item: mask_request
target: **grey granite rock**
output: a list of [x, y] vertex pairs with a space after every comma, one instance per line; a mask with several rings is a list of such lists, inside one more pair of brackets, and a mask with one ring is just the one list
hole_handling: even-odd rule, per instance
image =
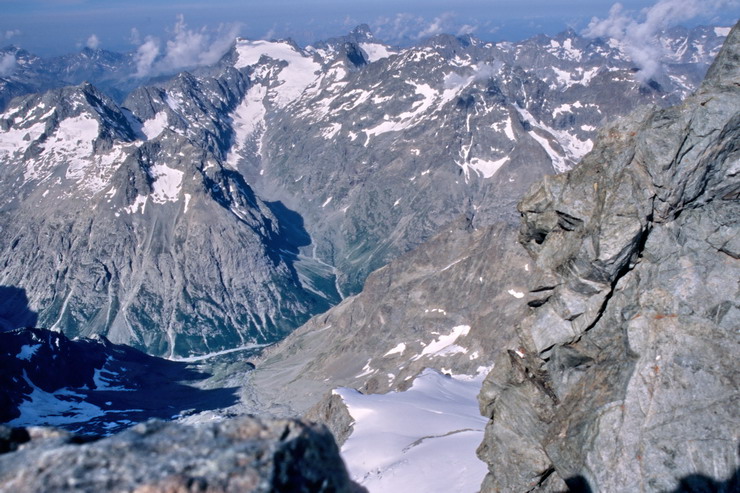
[[181, 492], [358, 492], [362, 490], [351, 483], [331, 434], [323, 427], [294, 420], [264, 420], [247, 417], [199, 426], [192, 426], [154, 421], [139, 425], [113, 437], [86, 443], [67, 433], [33, 428], [16, 450], [0, 455], [0, 491], [11, 493], [61, 491], [69, 492], [134, 491], [141, 493], [166, 491]]
[[539, 266], [559, 278], [548, 297], [518, 326], [518, 349], [499, 354], [479, 396], [482, 414], [491, 418], [478, 455], [490, 465], [483, 491], [545, 491], [553, 476], [573, 487], [591, 491], [678, 491], [690, 485], [715, 485], [717, 491], [732, 491], [738, 466], [739, 375], [736, 362], [740, 349], [737, 330], [740, 266], [734, 247], [740, 224], [740, 152], [740, 94], [737, 59], [740, 52], [740, 29], [736, 25], [699, 91], [680, 105], [663, 110], [645, 109], [604, 130], [595, 148], [572, 172], [543, 180], [518, 205], [523, 216], [520, 239]]
[[312, 407], [304, 413], [304, 418], [316, 422], [324, 424], [328, 427], [340, 447], [341, 447], [353, 431], [355, 421], [350, 414], [346, 404], [341, 396], [333, 392], [328, 393]]

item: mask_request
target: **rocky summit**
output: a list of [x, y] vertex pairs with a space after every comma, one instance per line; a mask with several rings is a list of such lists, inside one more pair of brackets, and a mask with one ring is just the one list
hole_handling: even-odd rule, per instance
[[91, 442], [63, 432], [40, 428], [10, 431], [0, 426], [0, 444], [5, 448], [19, 448], [11, 453], [0, 454], [0, 491], [9, 493], [24, 492], [74, 491], [199, 492], [239, 493], [244, 492], [317, 492], [358, 493], [364, 491], [351, 483], [332, 436], [324, 427], [293, 420], [262, 420], [246, 417], [224, 423], [195, 427], [154, 421], [134, 427], [113, 437]]

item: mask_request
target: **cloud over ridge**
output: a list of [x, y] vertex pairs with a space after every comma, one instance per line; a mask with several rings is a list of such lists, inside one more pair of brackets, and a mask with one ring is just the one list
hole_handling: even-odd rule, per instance
[[663, 30], [699, 16], [709, 15], [723, 7], [738, 4], [737, 0], [660, 0], [656, 4], [637, 13], [625, 10], [621, 3], [615, 3], [611, 8], [607, 18], [601, 19], [594, 17], [583, 32], [586, 37], [606, 37], [618, 40], [621, 44], [622, 48], [639, 69], [637, 76], [640, 81], [646, 82], [662, 73], [662, 59], [664, 52], [656, 37]]
[[138, 45], [135, 55], [136, 69], [135, 77], [143, 77], [175, 72], [181, 70], [214, 64], [224, 55], [239, 34], [241, 28], [240, 24], [220, 24], [216, 30], [210, 30], [205, 27], [197, 30], [189, 28], [185, 22], [184, 16], [180, 13], [171, 32], [170, 38], [163, 43], [159, 38], [152, 36], [146, 36], [142, 42], [139, 32], [134, 29], [131, 34], [131, 41]]

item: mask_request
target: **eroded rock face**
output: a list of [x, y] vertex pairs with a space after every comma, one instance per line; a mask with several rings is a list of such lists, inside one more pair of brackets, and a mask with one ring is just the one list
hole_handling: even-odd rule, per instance
[[699, 91], [679, 106], [662, 110], [644, 109], [602, 131], [600, 142], [573, 172], [548, 178], [531, 189], [518, 206], [523, 218], [520, 240], [541, 269], [554, 275], [558, 281], [537, 283], [530, 288], [541, 295], [541, 302], [519, 326], [519, 346], [499, 354], [479, 396], [482, 414], [492, 417], [478, 455], [490, 465], [482, 491], [557, 491], [565, 486], [588, 487], [592, 491], [665, 491], [688, 485], [694, 488], [732, 488], [730, 479], [738, 467], [738, 372], [735, 358], [740, 352], [737, 330], [740, 325], [740, 146], [740, 31], [736, 25]]
[[[25, 434], [10, 437], [7, 441], [15, 451], [0, 455], [0, 492], [88, 491], [125, 491], [148, 492], [162, 491], [255, 492], [341, 492], [362, 491], [351, 483], [332, 436], [324, 427], [293, 420], [263, 420], [247, 417], [241, 419], [194, 427], [156, 421], [140, 425], [113, 437], [90, 443], [82, 443], [69, 433], [48, 429], [31, 429]], [[11, 434], [0, 431], [0, 438]]]

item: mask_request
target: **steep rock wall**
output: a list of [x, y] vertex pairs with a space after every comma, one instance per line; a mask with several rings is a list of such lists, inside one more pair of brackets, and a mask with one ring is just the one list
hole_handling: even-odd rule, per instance
[[479, 397], [482, 414], [491, 418], [478, 454], [490, 467], [482, 491], [561, 491], [566, 486], [587, 491], [664, 491], [679, 488], [732, 488], [729, 479], [738, 468], [738, 374], [736, 358], [740, 351], [737, 330], [740, 325], [740, 231], [738, 227], [740, 215], [740, 31], [736, 25], [698, 92], [678, 106], [662, 110], [644, 109], [604, 130], [596, 147], [572, 172], [548, 178], [533, 187], [518, 205], [523, 218], [520, 239], [543, 271], [555, 276], [556, 282], [535, 283], [530, 290], [541, 298], [527, 318], [518, 326], [519, 346], [499, 353]]

